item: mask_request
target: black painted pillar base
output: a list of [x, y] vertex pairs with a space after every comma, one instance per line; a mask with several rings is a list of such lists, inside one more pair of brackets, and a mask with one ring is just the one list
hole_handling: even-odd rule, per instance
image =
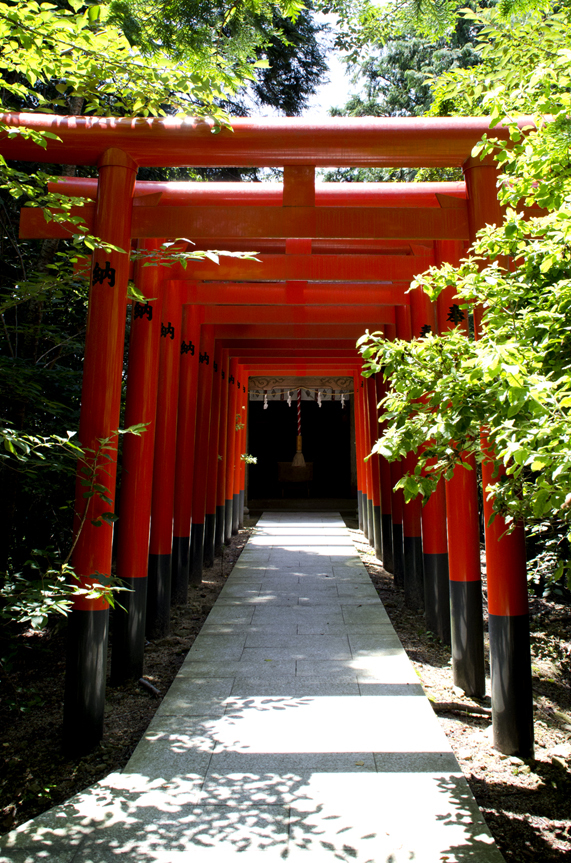
[[392, 574], [394, 573], [393, 542], [393, 531], [392, 514], [381, 513], [381, 534], [382, 556], [383, 566], [386, 571]]
[[467, 695], [477, 698], [483, 698], [485, 694], [485, 673], [482, 599], [481, 581], [449, 581], [450, 599], [452, 662], [454, 684], [463, 690]]
[[365, 537], [368, 538], [368, 503], [366, 493], [362, 491], [361, 503], [362, 501], [362, 520], [363, 522], [362, 527], [362, 531]]
[[224, 541], [225, 519], [225, 505], [217, 505], [216, 510], [215, 542], [214, 550], [216, 557], [220, 557], [223, 553]]
[[72, 611], [68, 619], [67, 644], [67, 654], [63, 730], [63, 747], [68, 754], [82, 755], [92, 751], [102, 738], [103, 734], [109, 617], [109, 609], [94, 611]]
[[403, 543], [404, 569], [404, 583], [405, 605], [412, 609], [424, 609], [424, 590], [422, 545], [420, 537], [410, 537], [405, 535]]
[[204, 535], [204, 541], [203, 564], [204, 568], [211, 568], [214, 563], [215, 524], [216, 518], [215, 514], [211, 514], [207, 513], [205, 516]]
[[358, 524], [358, 529], [362, 531], [363, 529], [363, 520], [362, 497], [362, 493], [358, 488], [357, 493], [357, 502]]
[[245, 498], [245, 492], [243, 488], [239, 493], [239, 528], [242, 529], [244, 528], [244, 520]]
[[425, 614], [427, 629], [437, 635], [446, 644], [450, 644], [451, 635], [450, 612], [449, 572], [448, 553], [433, 554], [423, 553]]
[[171, 573], [172, 559], [171, 554], [149, 554], [146, 629], [147, 637], [152, 640], [166, 636], [170, 629], [171, 582]]
[[394, 569], [393, 573], [395, 585], [401, 588], [404, 588], [404, 561], [403, 538], [403, 530], [402, 523], [392, 523], [393, 555], [393, 565]]
[[121, 593], [119, 597], [119, 604], [115, 607], [113, 617], [113, 645], [111, 661], [111, 685], [115, 686], [120, 685], [128, 680], [138, 680], [143, 674], [145, 637], [147, 589], [147, 578], [123, 578], [123, 582], [130, 592]]
[[197, 585], [202, 583], [203, 558], [204, 548], [204, 524], [193, 523], [191, 527], [190, 557], [189, 580], [190, 585]]
[[373, 516], [374, 538], [374, 547], [376, 559], [382, 560], [382, 544], [381, 521], [381, 510], [380, 506], [373, 506]]
[[375, 521], [373, 517], [373, 498], [367, 501], [367, 510], [369, 517], [369, 532], [368, 536], [369, 544], [373, 549], [375, 546]]
[[173, 537], [172, 558], [171, 583], [171, 605], [184, 605], [187, 601], [190, 559], [190, 537], [177, 537]]
[[229, 545], [231, 541], [232, 533], [233, 499], [225, 499], [225, 515], [224, 528], [225, 544]]
[[233, 495], [232, 506], [232, 534], [237, 536], [239, 529], [239, 494], [237, 493]]
[[489, 614], [489, 632], [491, 671], [493, 737], [495, 748], [507, 755], [515, 755], [525, 758], [533, 757], [534, 745], [532, 684], [529, 629], [529, 615], [507, 616], [500, 616]]

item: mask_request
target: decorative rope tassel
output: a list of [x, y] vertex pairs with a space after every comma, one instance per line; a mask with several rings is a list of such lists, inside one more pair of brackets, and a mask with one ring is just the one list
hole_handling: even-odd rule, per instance
[[263, 408], [264, 410], [268, 408], [268, 402], [267, 393], [265, 390], [264, 395], [264, 403]]
[[291, 391], [288, 390], [287, 401], [288, 407], [291, 407], [292, 402], [291, 395]]
[[341, 407], [344, 408], [345, 406], [345, 396], [343, 392], [341, 394]]
[[292, 464], [293, 467], [305, 467], [306, 462], [302, 452], [301, 420], [301, 389], [298, 389], [297, 402], [297, 435], [296, 452], [293, 459]]
[[317, 399], [318, 407], [321, 408], [322, 406], [322, 394], [320, 390], [319, 389], [317, 395]]

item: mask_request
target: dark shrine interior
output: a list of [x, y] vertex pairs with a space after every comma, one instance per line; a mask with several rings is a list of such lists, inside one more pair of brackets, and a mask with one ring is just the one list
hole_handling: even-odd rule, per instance
[[249, 467], [248, 492], [249, 498], [266, 499], [307, 497], [312, 498], [349, 498], [355, 496], [355, 490], [351, 488], [351, 410], [348, 400], [342, 408], [340, 401], [323, 401], [320, 408], [316, 401], [301, 401], [301, 416], [302, 449], [305, 460], [313, 463], [313, 479], [308, 485], [299, 483], [279, 483], [278, 478], [278, 462], [292, 462], [296, 451], [297, 429], [297, 411], [294, 399], [290, 408], [286, 401], [269, 401], [266, 411], [262, 401], [249, 401], [248, 450], [250, 455], [257, 457], [257, 464]]

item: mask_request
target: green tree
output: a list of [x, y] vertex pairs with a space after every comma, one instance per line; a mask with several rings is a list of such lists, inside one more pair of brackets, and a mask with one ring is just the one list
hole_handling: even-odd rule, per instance
[[[571, 282], [569, 275], [571, 240], [570, 77], [569, 73], [571, 22], [567, 9], [536, 11], [507, 20], [498, 9], [466, 13], [482, 27], [478, 49], [483, 63], [466, 70], [454, 69], [434, 82], [435, 104], [459, 105], [462, 113], [486, 113], [492, 116], [492, 129], [474, 150], [473, 156], [494, 156], [501, 170], [498, 194], [507, 211], [503, 223], [481, 231], [469, 257], [458, 267], [435, 268], [417, 279], [412, 288], [423, 288], [434, 300], [447, 285], [453, 285], [466, 312], [475, 304], [483, 310], [482, 335], [476, 343], [457, 331], [414, 341], [389, 343], [376, 335], [363, 337], [361, 349], [371, 372], [382, 369], [391, 384], [384, 407], [390, 428], [376, 444], [376, 450], [393, 460], [412, 450], [419, 454], [418, 469], [401, 483], [407, 497], [430, 494], [438, 475], [449, 476], [463, 451], [471, 451], [481, 460], [480, 428], [485, 426], [499, 462], [505, 465], [507, 476], [493, 485], [495, 508], [510, 519], [526, 518], [531, 524], [563, 524], [570, 537], [571, 515], [571, 459], [568, 452], [571, 429], [571, 380], [568, 357], [571, 326]], [[523, 135], [516, 124], [517, 115], [535, 113], [536, 127]], [[493, 127], [502, 120], [511, 132], [508, 143], [494, 139]], [[547, 211], [525, 222], [520, 207], [538, 204]], [[509, 259], [518, 263], [515, 268], [505, 265]]]
[[429, 80], [438, 79], [451, 69], [467, 69], [480, 63], [480, 55], [474, 48], [478, 29], [473, 22], [462, 17], [448, 34], [436, 40], [422, 37], [412, 31], [391, 39], [355, 67], [355, 82], [361, 84], [364, 96], [352, 96], [343, 109], [334, 111], [334, 115], [355, 116], [421, 116], [429, 110], [434, 100]]
[[[377, 31], [375, 43], [369, 42], [362, 56], [349, 55], [348, 65], [353, 72], [353, 82], [361, 90], [360, 94], [352, 95], [343, 108], [335, 107], [331, 112], [333, 116], [420, 116], [429, 111], [434, 98], [430, 84], [431, 80], [437, 80], [447, 71], [458, 68], [468, 68], [480, 62], [480, 54], [474, 49], [479, 25], [466, 18], [457, 18], [444, 35], [424, 35], [412, 28], [384, 39], [384, 31]], [[328, 173], [325, 178], [331, 181], [362, 182], [412, 180], [418, 175], [418, 179], [460, 179], [459, 170], [424, 170], [419, 173], [416, 169], [366, 169], [342, 168]]]
[[310, 3], [305, 8], [299, 3], [272, 3], [255, 0], [237, 4], [213, 3], [206, 4], [192, 0], [156, 4], [134, 0], [123, 0], [111, 4], [111, 19], [118, 23], [131, 42], [152, 55], [158, 44], [168, 49], [169, 54], [184, 59], [187, 55], [198, 56], [205, 52], [216, 52], [232, 65], [245, 65], [247, 73], [254, 62], [253, 74], [244, 75], [243, 84], [233, 96], [230, 90], [222, 105], [234, 116], [247, 116], [253, 107], [271, 107], [289, 116], [298, 115], [303, 109], [327, 70], [326, 49], [323, 39], [329, 28], [315, 22]]

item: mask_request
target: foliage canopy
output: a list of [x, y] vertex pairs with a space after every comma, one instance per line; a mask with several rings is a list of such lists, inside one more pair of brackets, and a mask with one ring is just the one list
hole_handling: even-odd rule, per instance
[[[482, 309], [482, 332], [479, 341], [468, 340], [459, 330], [405, 342], [387, 342], [377, 333], [362, 338], [361, 349], [370, 373], [383, 371], [391, 385], [383, 407], [390, 426], [375, 447], [392, 461], [413, 450], [419, 454], [415, 473], [401, 481], [407, 498], [430, 494], [439, 476], [449, 477], [468, 451], [483, 459], [480, 431], [486, 429], [498, 460], [506, 467], [506, 477], [490, 486], [496, 509], [510, 519], [527, 519], [538, 524], [549, 517], [571, 526], [571, 366], [568, 359], [571, 335], [571, 122], [569, 118], [571, 79], [569, 72], [571, 24], [567, 10], [536, 10], [507, 20], [499, 10], [487, 9], [464, 14], [481, 26], [478, 48], [483, 62], [468, 69], [453, 69], [433, 82], [436, 113], [446, 104], [447, 112], [492, 115], [491, 130], [473, 150], [474, 157], [495, 159], [498, 165], [498, 197], [506, 209], [503, 224], [485, 226], [462, 265], [434, 268], [416, 279], [411, 289], [425, 291], [434, 301], [448, 285], [454, 285], [459, 304], [468, 312], [475, 304]], [[515, 122], [518, 115], [534, 113], [537, 127], [522, 135]], [[492, 128], [501, 121], [510, 126], [510, 142], [495, 140]], [[526, 222], [522, 206], [545, 208]]]

